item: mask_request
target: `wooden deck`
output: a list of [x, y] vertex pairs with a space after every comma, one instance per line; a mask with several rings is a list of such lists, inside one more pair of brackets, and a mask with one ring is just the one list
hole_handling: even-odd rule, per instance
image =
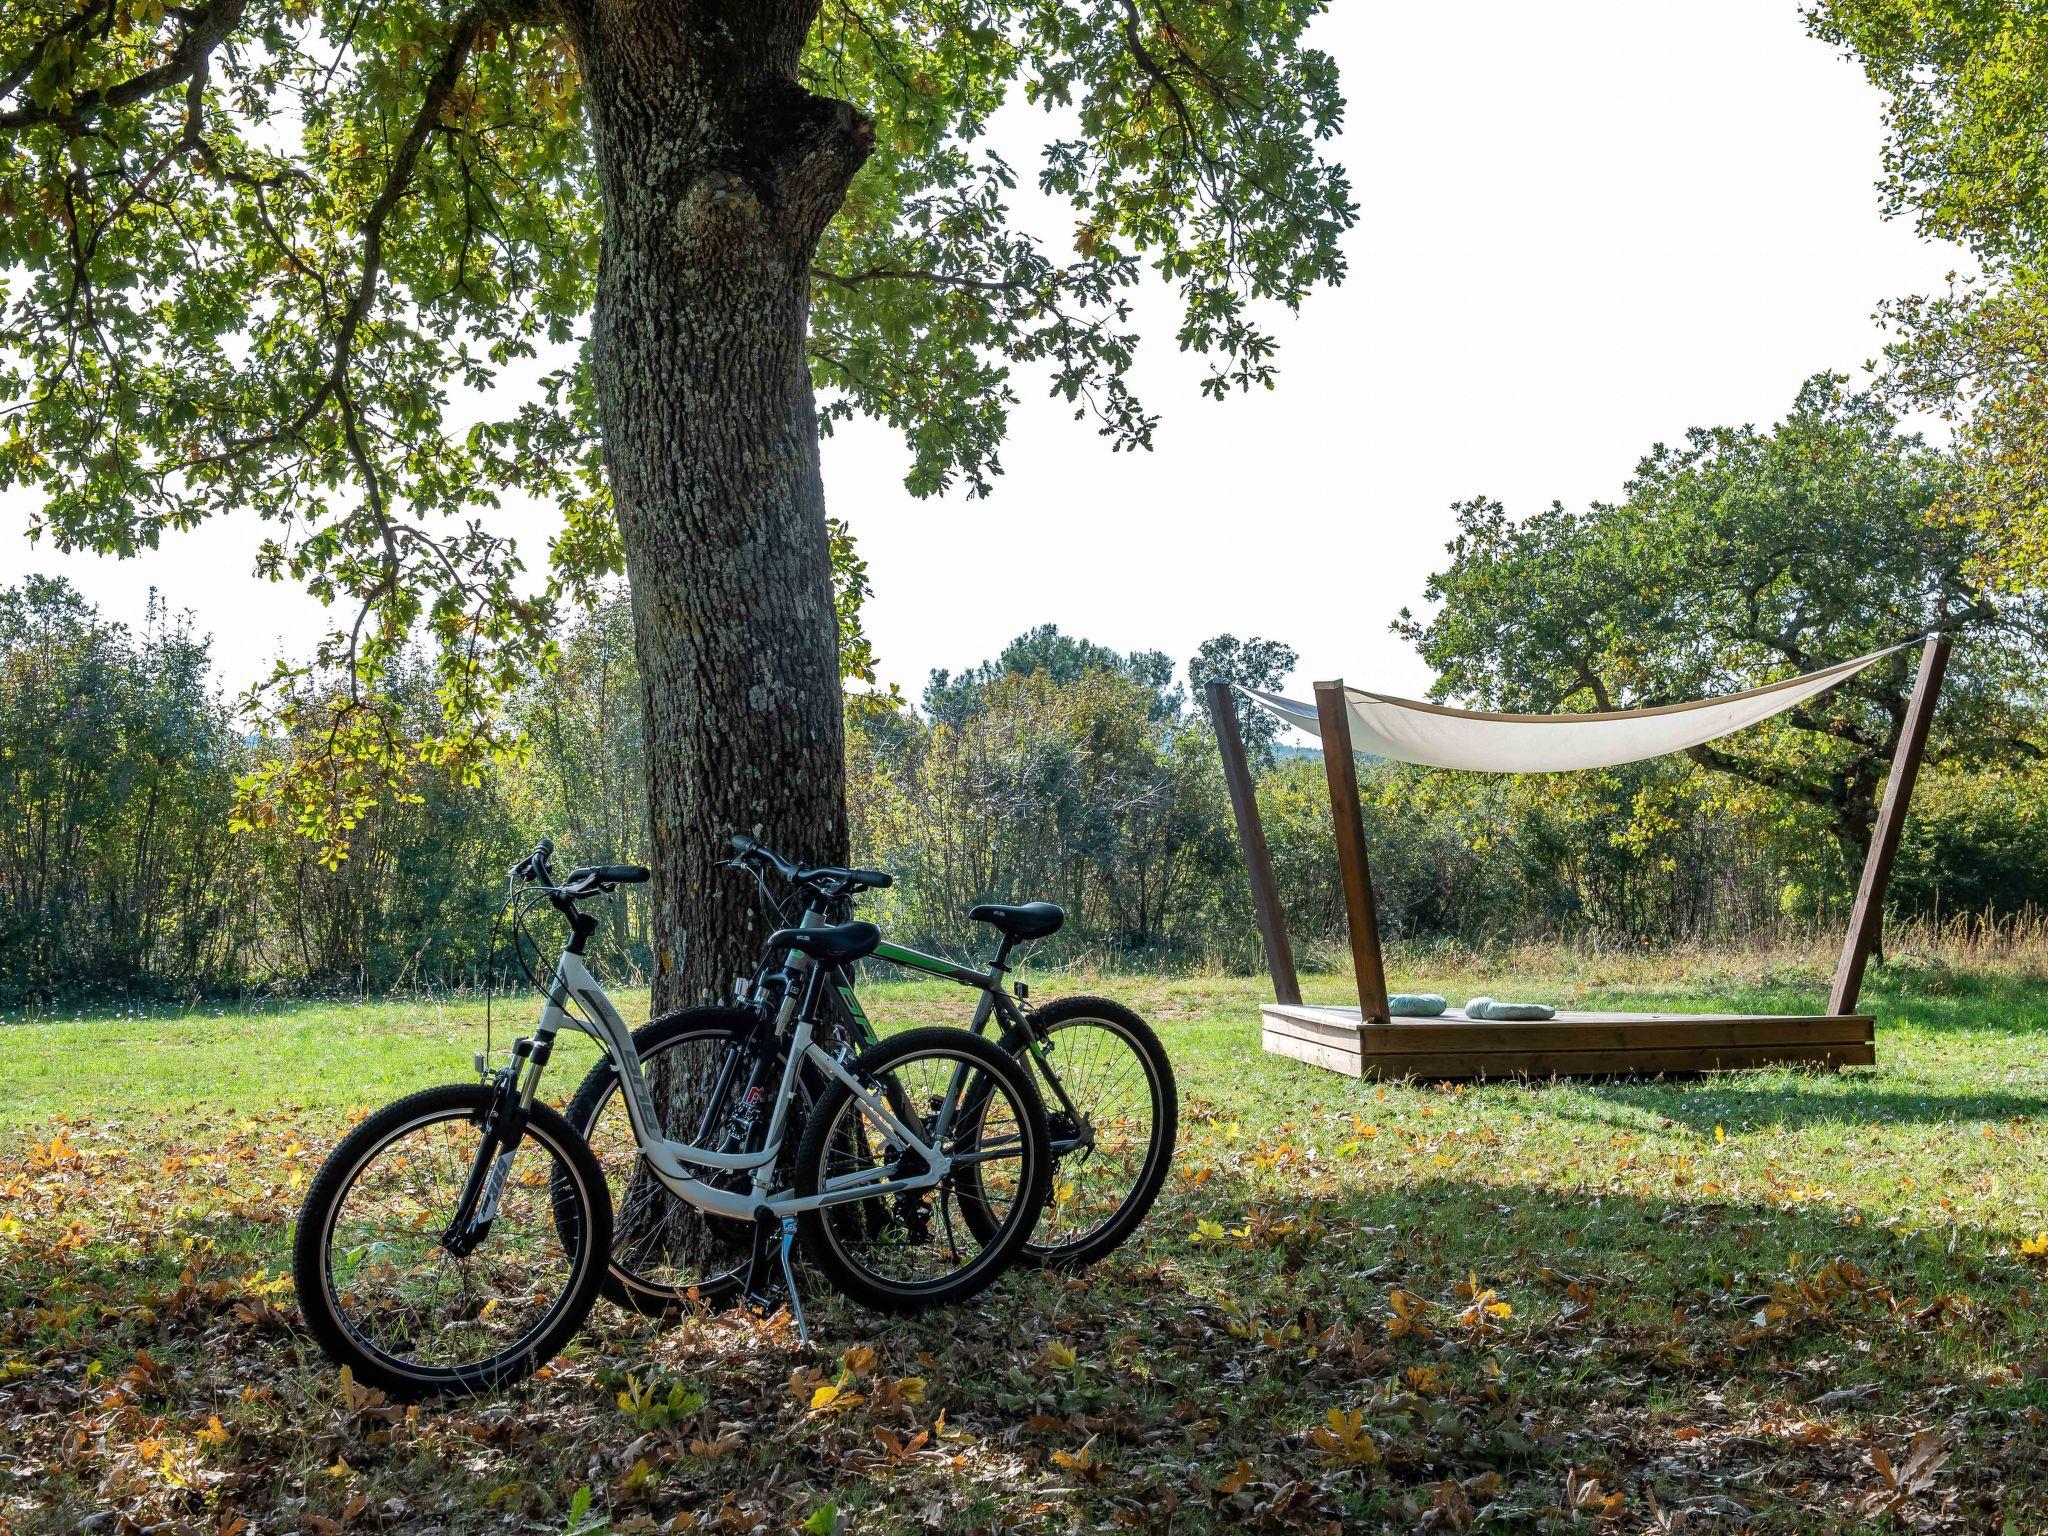
[[1874, 1020], [1869, 1015], [1705, 1015], [1560, 1012], [1553, 1020], [1534, 1022], [1474, 1021], [1455, 1010], [1434, 1018], [1362, 1025], [1359, 1008], [1269, 1004], [1262, 1007], [1263, 1049], [1355, 1077], [1435, 1079], [1571, 1075], [1645, 1075], [1743, 1069], [1797, 1062], [1834, 1067], [1875, 1063]]

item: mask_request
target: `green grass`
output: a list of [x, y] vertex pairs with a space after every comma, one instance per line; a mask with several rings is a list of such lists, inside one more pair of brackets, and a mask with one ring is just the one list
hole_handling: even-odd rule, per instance
[[[1879, 1020], [1879, 1067], [1824, 1075], [1784, 1070], [1666, 1082], [1369, 1085], [1259, 1053], [1253, 980], [1039, 977], [1035, 996], [1087, 989], [1124, 997], [1158, 1024], [1174, 1057], [1185, 1105], [1177, 1173], [1142, 1239], [1084, 1278], [1013, 1275], [967, 1309], [903, 1322], [860, 1313], [814, 1287], [808, 1299], [819, 1349], [806, 1357], [782, 1329], [711, 1317], [661, 1329], [604, 1312], [549, 1377], [495, 1401], [410, 1416], [345, 1403], [330, 1369], [298, 1333], [281, 1273], [303, 1184], [348, 1116], [417, 1086], [467, 1076], [481, 1011], [467, 1001], [318, 1004], [52, 1018], [0, 1028], [0, 1529], [70, 1531], [92, 1509], [171, 1529], [345, 1529], [565, 1530], [580, 1488], [613, 1530], [793, 1528], [832, 1505], [844, 1530], [1347, 1529], [1881, 1529], [2039, 1529], [2048, 1476], [2048, 1289], [2022, 1244], [2048, 1227], [2046, 994], [2024, 969], [1887, 966], [1865, 996]], [[1797, 957], [1594, 958], [1532, 953], [1501, 963], [1396, 956], [1396, 984], [1594, 1005], [1759, 1010], [1816, 1007], [1824, 980]], [[647, 1429], [615, 1401], [618, 1372], [701, 1388], [709, 1402], [686, 1423]], [[874, 989], [869, 1009], [888, 1024], [960, 1017], [961, 992], [921, 982]], [[843, 1399], [812, 1413], [812, 1388], [859, 1345]], [[560, 1051], [551, 1085], [564, 1098], [595, 1051], [581, 1040]], [[881, 1378], [924, 1380], [923, 1401], [898, 1403]], [[1344, 1001], [1342, 977], [1312, 976], [1310, 1000]]]

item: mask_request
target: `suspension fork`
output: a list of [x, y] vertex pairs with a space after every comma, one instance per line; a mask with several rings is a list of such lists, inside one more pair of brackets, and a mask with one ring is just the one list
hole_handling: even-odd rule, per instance
[[442, 1246], [457, 1258], [468, 1255], [485, 1239], [494, 1221], [527, 1125], [541, 1072], [552, 1053], [553, 1035], [549, 1033], [514, 1040], [511, 1063], [494, 1075], [496, 1097], [484, 1116], [478, 1150], [453, 1216], [442, 1236]]

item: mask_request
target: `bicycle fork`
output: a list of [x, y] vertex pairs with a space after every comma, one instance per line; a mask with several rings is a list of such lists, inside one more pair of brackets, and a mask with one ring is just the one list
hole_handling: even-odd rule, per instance
[[441, 1238], [443, 1248], [457, 1258], [468, 1256], [486, 1239], [494, 1221], [527, 1125], [540, 1074], [552, 1051], [552, 1038], [523, 1037], [513, 1042], [511, 1062], [496, 1074], [497, 1098], [483, 1120], [478, 1150], [455, 1211]]

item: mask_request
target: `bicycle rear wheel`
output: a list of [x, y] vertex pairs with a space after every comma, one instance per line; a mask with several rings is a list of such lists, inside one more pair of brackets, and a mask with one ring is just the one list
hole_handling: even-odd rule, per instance
[[959, 1030], [928, 1026], [896, 1034], [863, 1054], [850, 1069], [858, 1082], [950, 1163], [944, 1176], [920, 1189], [903, 1187], [929, 1172], [915, 1150], [893, 1147], [887, 1122], [837, 1079], [828, 1084], [813, 1113], [799, 1154], [796, 1193], [811, 1196], [877, 1184], [876, 1193], [812, 1210], [801, 1218], [805, 1255], [844, 1295], [876, 1309], [906, 1312], [962, 1300], [984, 1289], [1010, 1264], [1031, 1234], [1047, 1194], [1051, 1160], [1044, 1110], [1029, 1071], [991, 1042]]

